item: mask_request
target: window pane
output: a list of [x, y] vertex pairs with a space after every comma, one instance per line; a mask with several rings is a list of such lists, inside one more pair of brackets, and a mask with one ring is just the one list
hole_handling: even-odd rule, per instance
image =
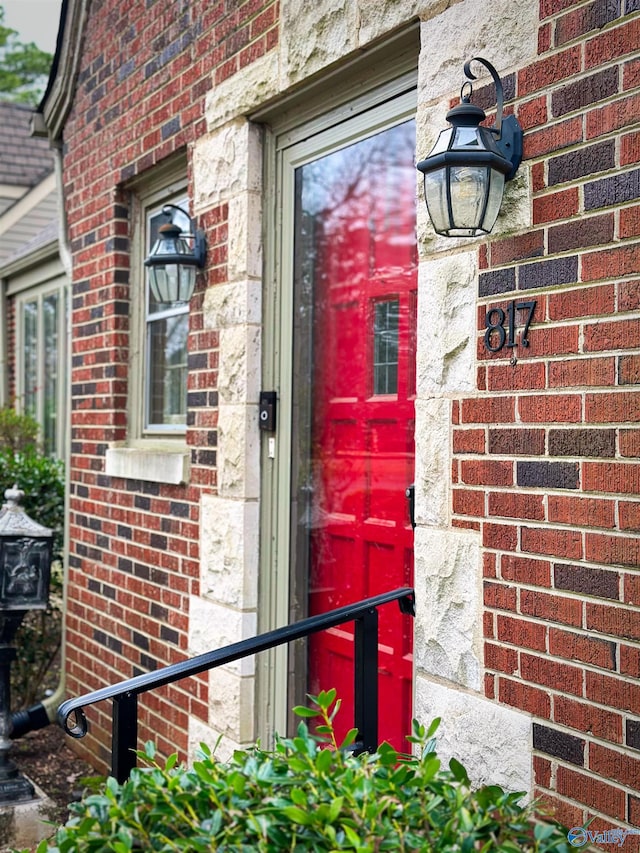
[[58, 415], [57, 411], [58, 397], [58, 309], [59, 303], [58, 294], [50, 294], [43, 300], [44, 340], [44, 377], [43, 400], [43, 435], [45, 452], [50, 454], [56, 451], [56, 431]]
[[[147, 356], [144, 379], [146, 411], [145, 429], [183, 430], [186, 426], [188, 305], [158, 302], [154, 298], [148, 283], [148, 276], [145, 270], [146, 292], [146, 350]], [[158, 237], [159, 228], [170, 220], [157, 208], [147, 216], [147, 238], [146, 255], [150, 252]], [[172, 208], [172, 218], [185, 232], [189, 232], [190, 222], [189, 217]], [[179, 199], [177, 204], [187, 210], [189, 202], [185, 199]]]
[[398, 366], [398, 321], [400, 305], [398, 299], [376, 303], [374, 309], [374, 394], [379, 395], [397, 393]]
[[24, 398], [23, 403], [25, 412], [37, 417], [37, 392], [38, 380], [37, 347], [37, 301], [23, 302], [23, 331], [24, 361], [23, 378]]
[[148, 419], [148, 427], [161, 426], [182, 425], [186, 423], [187, 350], [188, 316], [185, 312], [179, 315], [150, 321], [147, 326], [149, 342], [148, 375], [147, 379], [148, 397], [147, 403]]

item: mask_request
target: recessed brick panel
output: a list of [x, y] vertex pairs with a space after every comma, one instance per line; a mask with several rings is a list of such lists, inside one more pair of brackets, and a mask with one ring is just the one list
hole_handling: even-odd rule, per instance
[[586, 595], [596, 596], [609, 599], [618, 600], [620, 596], [620, 577], [618, 573], [607, 569], [562, 563], [558, 563], [554, 565], [554, 585], [559, 589], [567, 590]]
[[514, 268], [493, 271], [479, 274], [479, 283], [478, 294], [480, 298], [510, 292], [516, 289]]
[[586, 77], [581, 78], [556, 90], [552, 94], [552, 115], [557, 118], [595, 103], [617, 93], [619, 76], [617, 67], [613, 66]]
[[562, 731], [534, 723], [533, 728], [533, 743], [534, 749], [576, 765], [584, 766], [585, 741], [579, 738]]
[[545, 450], [545, 433], [544, 429], [510, 428], [496, 429], [489, 429], [489, 454], [512, 456], [524, 455], [529, 456], [543, 454]]
[[520, 607], [522, 614], [551, 622], [555, 622], [576, 627], [581, 627], [583, 622], [581, 602], [571, 597], [531, 590], [522, 589], [520, 599]]
[[[614, 356], [602, 358], [588, 358], [555, 360], [550, 363], [548, 369], [549, 387], [560, 389], [583, 386], [606, 386], [615, 384], [616, 366]], [[551, 455], [565, 455], [552, 453]]]
[[576, 249], [607, 244], [614, 238], [614, 216], [610, 215], [587, 218], [557, 226], [549, 229], [548, 240], [549, 252], [554, 254], [569, 251]]
[[640, 720], [634, 719], [635, 720], [628, 719], [626, 722], [626, 744], [635, 749], [640, 750]]
[[534, 461], [535, 462], [517, 462], [517, 485], [524, 487], [565, 489], [577, 489], [579, 485], [580, 473], [579, 465], [575, 463]]
[[550, 456], [595, 457], [616, 457], [616, 431], [612, 429], [561, 429], [553, 428], [549, 430], [548, 447]]
[[[557, 19], [555, 34], [555, 46], [560, 46], [592, 31], [598, 29], [615, 20], [621, 13], [621, 0], [596, 0], [569, 12]], [[556, 12], [560, 10], [556, 7]]]
[[578, 271], [578, 257], [569, 257], [522, 265], [518, 271], [518, 290], [527, 290], [553, 286], [570, 283], [577, 281]]
[[640, 197], [640, 170], [636, 170], [617, 173], [608, 177], [586, 183], [584, 187], [584, 204], [587, 211], [631, 201]]

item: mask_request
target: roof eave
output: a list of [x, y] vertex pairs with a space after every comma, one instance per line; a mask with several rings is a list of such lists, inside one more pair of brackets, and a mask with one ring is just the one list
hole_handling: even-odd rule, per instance
[[40, 136], [48, 136], [53, 143], [60, 141], [63, 135], [64, 126], [75, 96], [75, 85], [80, 65], [82, 38], [91, 0], [62, 0], [59, 28], [54, 58], [46, 91], [33, 116], [32, 123], [32, 134]]

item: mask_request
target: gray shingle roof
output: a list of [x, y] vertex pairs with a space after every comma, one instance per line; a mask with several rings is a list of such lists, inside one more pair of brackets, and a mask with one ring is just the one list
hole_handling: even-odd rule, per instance
[[33, 186], [53, 169], [53, 157], [47, 140], [30, 136], [30, 122], [33, 108], [23, 105], [0, 101], [0, 184], [29, 188]]

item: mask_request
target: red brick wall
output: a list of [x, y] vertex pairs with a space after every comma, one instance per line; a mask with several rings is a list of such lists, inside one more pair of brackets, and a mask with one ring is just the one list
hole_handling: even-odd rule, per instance
[[[596, 813], [595, 829], [611, 819], [640, 824], [640, 574], [638, 570], [640, 398], [635, 389], [640, 373], [640, 205], [638, 61], [628, 56], [639, 43], [637, 0], [615, 0], [611, 3], [541, 0], [538, 61], [506, 77], [505, 88], [525, 129], [525, 158], [533, 179], [532, 228], [490, 241], [481, 249], [478, 303], [478, 396], [456, 400], [453, 409], [453, 524], [480, 530], [484, 546], [486, 696], [535, 714], [534, 742], [537, 793], [544, 795], [570, 825]], [[198, 506], [202, 491], [216, 489], [217, 337], [203, 328], [201, 305], [205, 286], [226, 280], [226, 208], [212, 208], [200, 219], [209, 243], [208, 264], [190, 306], [188, 443], [192, 450], [191, 485], [183, 487], [113, 479], [103, 474], [106, 444], [126, 438], [129, 352], [130, 199], [126, 186], [205, 133], [204, 98], [213, 81], [224, 80], [277, 44], [278, 3], [265, 0], [229, 3], [105, 0], [91, 6], [76, 97], [65, 131], [65, 191], [73, 256], [72, 428], [68, 653], [69, 694], [76, 694], [185, 657], [189, 595], [198, 593]], [[165, 753], [186, 747], [187, 714], [206, 717], [206, 677], [144, 697], [142, 738], [153, 737]], [[486, 313], [497, 306], [507, 313], [510, 301], [537, 301], [528, 346], [491, 353], [484, 347]], [[91, 710], [93, 743], [107, 758], [110, 708]]]
[[[592, 829], [605, 829], [611, 819], [640, 825], [640, 61], [628, 57], [640, 45], [640, 16], [624, 16], [622, 4], [541, 0], [538, 60], [504, 81], [525, 132], [524, 155], [533, 177], [532, 227], [525, 232], [490, 240], [480, 251], [477, 397], [456, 400], [453, 407], [453, 525], [480, 530], [484, 549], [486, 696], [534, 714], [535, 792], [556, 807], [570, 827], [596, 815]], [[516, 310], [519, 328], [514, 349], [507, 346], [492, 354], [485, 346], [486, 316], [495, 307], [504, 310], [508, 326], [509, 303], [536, 300], [528, 347], [521, 346], [521, 334], [527, 310]], [[498, 330], [489, 334], [490, 346], [498, 346]], [[627, 0], [629, 14], [640, 7]]]
[[[208, 234], [208, 262], [190, 306], [187, 444], [191, 449], [191, 483], [185, 487], [112, 478], [103, 474], [107, 444], [127, 438], [130, 287], [140, 287], [137, 277], [130, 280], [130, 195], [126, 188], [131, 179], [154, 174], [154, 168], [176, 152], [185, 151], [205, 131], [204, 98], [215, 80], [227, 78], [277, 44], [277, 1], [261, 0], [223, 4], [197, 0], [166, 3], [135, 0], [106, 0], [91, 5], [74, 105], [65, 129], [65, 194], [73, 259], [72, 306], [72, 401], [69, 605], [67, 627], [68, 693], [73, 696], [186, 657], [189, 595], [199, 592], [199, 500], [202, 492], [216, 490], [218, 335], [203, 328], [202, 303], [205, 287], [226, 280], [227, 206], [209, 209], [197, 222]], [[142, 697], [141, 740], [153, 737], [165, 753], [186, 749], [187, 714], [207, 718], [207, 676]], [[96, 706], [91, 712], [91, 739], [79, 742], [79, 749], [97, 751], [107, 763], [109, 753], [110, 707]]]

